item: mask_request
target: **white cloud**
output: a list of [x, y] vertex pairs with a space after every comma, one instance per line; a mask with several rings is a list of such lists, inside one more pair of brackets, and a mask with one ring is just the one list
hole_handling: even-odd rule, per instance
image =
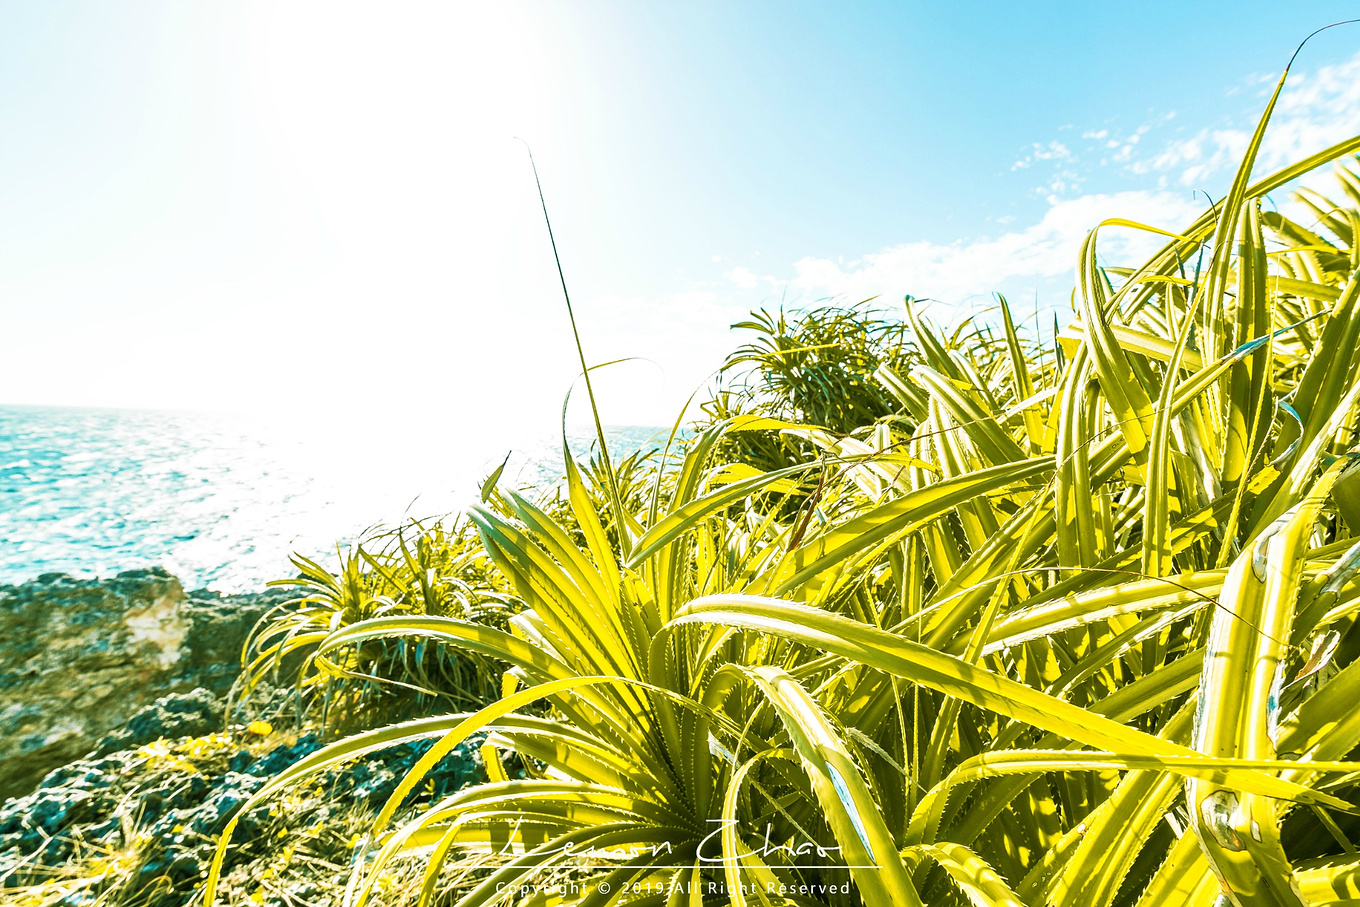
[[755, 273], [743, 267], [737, 266], [727, 273], [727, 277], [740, 288], [745, 289], [753, 289], [758, 285], [759, 279]]
[[1030, 166], [1037, 161], [1054, 160], [1062, 160], [1071, 158], [1072, 154], [1069, 148], [1061, 142], [1054, 140], [1045, 145], [1034, 143], [1030, 151], [1025, 157], [1018, 160], [1012, 165], [1012, 170], [1022, 169]]
[[[1360, 132], [1360, 53], [1345, 62], [1321, 67], [1315, 73], [1292, 72], [1279, 99], [1263, 139], [1255, 172], [1262, 175]], [[1158, 153], [1131, 161], [1128, 169], [1137, 174], [1159, 172], [1171, 175], [1183, 185], [1197, 188], [1209, 179], [1231, 172], [1241, 159], [1249, 142], [1254, 123], [1247, 128], [1203, 129], [1194, 135], [1168, 141]], [[1267, 86], [1266, 92], [1273, 90], [1274, 77], [1264, 80]]]
[[[840, 295], [855, 298], [909, 294], [954, 303], [987, 294], [1016, 279], [1053, 278], [1073, 273], [1081, 243], [1089, 230], [1105, 218], [1120, 217], [1171, 230], [1181, 228], [1201, 212], [1186, 193], [1140, 191], [1092, 195], [1054, 202], [1038, 223], [1000, 236], [947, 244], [916, 242], [889, 247], [847, 264], [823, 258], [808, 257], [796, 262], [791, 288], [809, 296]], [[1121, 228], [1104, 231], [1098, 246], [1102, 260], [1110, 264], [1131, 262], [1162, 244], [1162, 238]]]

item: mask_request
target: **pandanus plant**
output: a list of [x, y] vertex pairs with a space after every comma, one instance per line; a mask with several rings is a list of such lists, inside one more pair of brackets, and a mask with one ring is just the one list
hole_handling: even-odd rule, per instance
[[[1263, 206], [1266, 195], [1360, 149], [1357, 136], [1256, 181], [1251, 176], [1278, 86], [1224, 199], [1174, 233], [1115, 219], [1090, 231], [1077, 263], [1077, 315], [1045, 353], [1019, 335], [1003, 298], [995, 327], [944, 337], [907, 305], [919, 361], [904, 373], [880, 365], [875, 393], [892, 395], [898, 411], [847, 433], [748, 413], [710, 423], [658, 463], [651, 495], [623, 500], [600, 431], [601, 471], [591, 484], [567, 454], [564, 510], [553, 516], [521, 495], [492, 487], [471, 514], [487, 557], [525, 605], [504, 628], [441, 614], [392, 614], [339, 623], [313, 645], [322, 668], [376, 640], [420, 639], [506, 664], [500, 699], [476, 711], [419, 718], [345, 738], [304, 759], [260, 789], [246, 809], [320, 770], [403, 740], [436, 740], [379, 813], [357, 859], [348, 901], [361, 905], [393, 859], [416, 854], [427, 862], [419, 899], [475, 904], [1182, 905], [1273, 907], [1344, 902], [1360, 880], [1360, 762], [1360, 657], [1360, 486], [1352, 452], [1360, 409], [1360, 177], [1339, 164], [1343, 202], [1301, 194], [1316, 222], [1305, 226]], [[474, 731], [488, 731], [488, 780], [396, 820], [404, 799], [444, 754]], [[806, 462], [768, 472], [723, 455], [725, 436], [780, 431], [821, 452]], [[1096, 243], [1109, 228], [1159, 232], [1166, 244], [1137, 268], [1101, 267]], [[234, 823], [224, 832], [206, 892], [209, 904]], [[518, 758], [526, 777], [511, 780], [501, 758]]]

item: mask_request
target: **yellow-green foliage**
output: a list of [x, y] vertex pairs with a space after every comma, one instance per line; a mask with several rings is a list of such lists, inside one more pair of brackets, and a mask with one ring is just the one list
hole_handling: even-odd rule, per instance
[[300, 595], [265, 616], [248, 639], [243, 654], [245, 668], [235, 692], [238, 699], [247, 699], [263, 680], [279, 680], [282, 672], [294, 683], [305, 704], [320, 702], [322, 721], [340, 728], [461, 706], [479, 706], [495, 696], [499, 687], [499, 664], [397, 634], [318, 658], [316, 645], [339, 629], [381, 616], [423, 616], [454, 617], [503, 628], [518, 605], [502, 575], [487, 565], [486, 553], [468, 523], [424, 525], [415, 520], [398, 530], [373, 532], [342, 556], [338, 575], [300, 554], [292, 559], [299, 575], [270, 584], [295, 588]]
[[[592, 486], [569, 458], [563, 504], [552, 516], [516, 493], [492, 490], [471, 514], [487, 557], [525, 606], [500, 627], [462, 614], [370, 608], [362, 593], [342, 607], [338, 588], [327, 621], [305, 617], [314, 683], [352, 676], [356, 657], [378, 641], [418, 639], [508, 665], [500, 699], [474, 712], [432, 715], [342, 739], [278, 776], [256, 798], [276, 797], [325, 766], [404, 739], [438, 738], [407, 786], [469, 732], [490, 728], [492, 749], [525, 765], [528, 777], [467, 788], [399, 827], [389, 824], [402, 789], [373, 824], [349, 902], [360, 905], [394, 858], [420, 853], [429, 871], [411, 895], [463, 904], [547, 904], [1188, 905], [1301, 905], [1355, 896], [1360, 764], [1346, 761], [1360, 743], [1360, 588], [1360, 485], [1351, 466], [1360, 406], [1360, 178], [1342, 167], [1337, 198], [1304, 195], [1317, 220], [1295, 224], [1262, 202], [1267, 193], [1360, 149], [1360, 136], [1262, 179], [1250, 173], [1268, 110], [1228, 194], [1137, 267], [1101, 267], [1097, 249], [1104, 230], [1150, 229], [1114, 220], [1091, 231], [1077, 266], [1077, 318], [1047, 351], [1018, 338], [1003, 300], [996, 328], [945, 338], [909, 311], [915, 354], [877, 367], [874, 379], [896, 408], [846, 428], [792, 423], [795, 412], [725, 412], [654, 470], [654, 494], [620, 493], [606, 467]], [[821, 455], [769, 472], [731, 455], [722, 439], [756, 432], [798, 438]], [[588, 883], [565, 894], [506, 894], [548, 883]]]

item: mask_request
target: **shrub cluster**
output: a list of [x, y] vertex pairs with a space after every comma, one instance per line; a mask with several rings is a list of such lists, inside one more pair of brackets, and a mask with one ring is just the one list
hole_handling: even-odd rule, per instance
[[[1353, 464], [1360, 405], [1360, 177], [1340, 164], [1337, 198], [1300, 193], [1306, 224], [1269, 210], [1267, 194], [1360, 148], [1360, 137], [1253, 181], [1266, 112], [1227, 195], [1133, 267], [1103, 266], [1096, 250], [1106, 229], [1152, 229], [1117, 221], [1093, 228], [1078, 259], [1075, 319], [1056, 338], [1021, 337], [1002, 298], [993, 318], [942, 334], [909, 307], [904, 320], [858, 308], [753, 315], [757, 339], [738, 352], [702, 423], [653, 454], [580, 466], [568, 455], [557, 496], [536, 501], [489, 480], [482, 503], [451, 529], [416, 525], [355, 552], [336, 575], [301, 560], [300, 602], [261, 625], [244, 687], [293, 658], [297, 686], [340, 737], [259, 788], [249, 809], [342, 762], [394, 744], [436, 740], [370, 825], [347, 900], [360, 906], [396, 860], [416, 854], [427, 868], [409, 897], [451, 903], [1087, 905], [1292, 905], [1345, 898], [1360, 871], [1359, 766], [1360, 629], [1360, 489]], [[489, 780], [432, 802], [412, 819], [393, 821], [396, 806], [440, 756], [480, 731]]]

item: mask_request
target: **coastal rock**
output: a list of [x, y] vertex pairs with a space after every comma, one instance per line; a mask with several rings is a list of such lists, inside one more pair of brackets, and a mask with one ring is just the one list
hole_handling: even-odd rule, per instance
[[159, 698], [133, 715], [126, 724], [100, 739], [92, 754], [97, 757], [152, 742], [164, 738], [170, 739], [201, 736], [222, 728], [225, 716], [225, 703], [206, 689], [199, 687], [187, 694], [173, 694]]
[[[244, 866], [249, 879], [280, 859], [278, 848], [270, 846], [283, 828], [312, 836], [310, 847], [330, 849], [314, 866], [335, 869], [314, 879], [329, 891], [343, 890], [352, 856], [352, 840], [435, 741], [429, 739], [400, 744], [333, 768], [294, 788], [288, 809], [277, 809], [277, 800], [240, 813], [245, 803], [273, 777], [323, 746], [318, 733], [278, 734], [264, 741], [242, 729], [125, 749], [105, 756], [76, 761], [50, 772], [33, 792], [0, 805], [0, 890], [38, 884], [62, 867], [79, 874], [82, 861], [97, 861], [115, 853], [122, 861], [110, 880], [129, 879], [148, 907], [177, 907], [192, 902], [226, 824], [239, 814], [240, 823], [224, 868]], [[479, 748], [487, 736], [479, 732], [446, 754], [408, 797], [405, 813], [487, 779]], [[145, 716], [168, 713], [159, 701]]]
[[182, 659], [179, 674], [184, 677], [192, 677], [196, 684], [223, 696], [231, 687], [241, 670], [242, 648], [249, 634], [261, 616], [272, 607], [297, 595], [293, 590], [276, 589], [261, 593], [225, 596], [203, 590], [191, 592], [182, 604], [180, 612], [186, 624], [186, 633], [182, 646]]
[[[226, 693], [239, 670], [241, 648], [251, 627], [265, 610], [290, 596], [284, 591], [222, 598], [211, 593], [186, 594], [178, 580], [161, 568], [127, 571], [109, 580], [79, 580], [63, 574], [46, 574], [20, 586], [0, 586], [0, 769], [0, 800], [29, 793], [47, 772], [99, 748], [105, 753], [158, 730], [166, 737], [205, 733], [209, 720], [220, 721], [221, 707], [208, 705], [208, 700]], [[159, 697], [204, 688], [199, 698], [168, 701], [141, 719], [141, 729], [101, 746], [101, 740]]]

